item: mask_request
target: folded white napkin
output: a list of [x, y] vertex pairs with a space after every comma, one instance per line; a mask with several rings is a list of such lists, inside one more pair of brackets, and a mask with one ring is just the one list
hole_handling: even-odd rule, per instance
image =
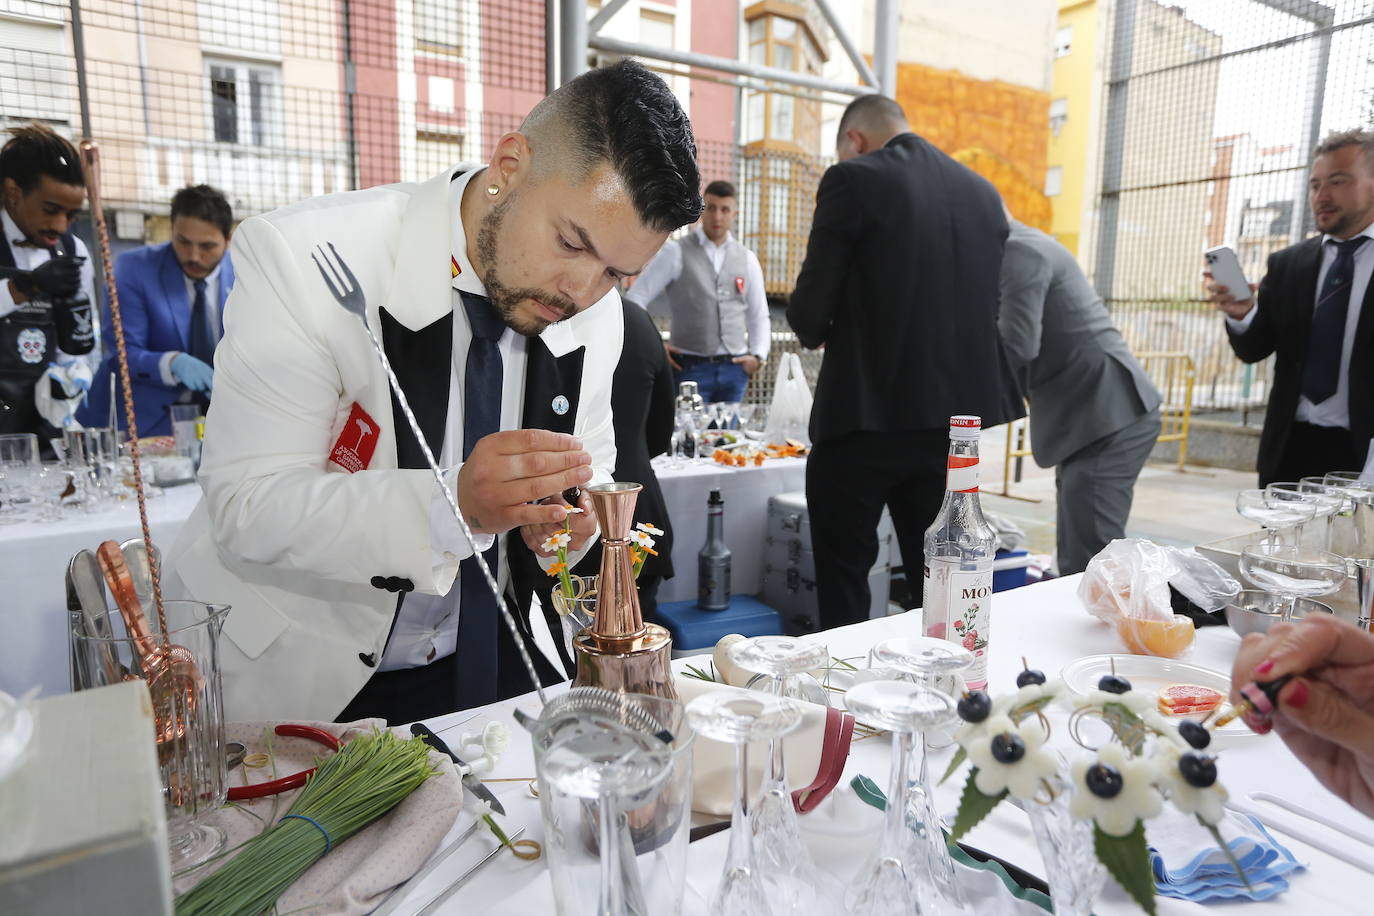
[[1169, 808], [1161, 816], [1148, 822], [1146, 829], [1158, 894], [1195, 901], [1218, 899], [1268, 899], [1288, 888], [1285, 875], [1304, 867], [1253, 818], [1228, 811], [1218, 826], [1222, 836], [1245, 874], [1245, 880], [1239, 876], [1211, 833], [1193, 817]]

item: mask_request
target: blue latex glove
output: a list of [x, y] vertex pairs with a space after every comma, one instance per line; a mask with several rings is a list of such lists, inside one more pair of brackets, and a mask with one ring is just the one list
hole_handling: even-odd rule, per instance
[[213, 382], [213, 368], [202, 360], [183, 352], [174, 357], [170, 365], [171, 373], [185, 386], [194, 392], [210, 392]]

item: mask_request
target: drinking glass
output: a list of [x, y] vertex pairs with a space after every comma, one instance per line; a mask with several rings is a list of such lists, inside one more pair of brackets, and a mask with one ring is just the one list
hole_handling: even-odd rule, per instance
[[1338, 537], [1341, 531], [1341, 523], [1353, 517], [1353, 502], [1345, 490], [1338, 486], [1327, 484], [1325, 475], [1303, 477], [1298, 482], [1298, 487], [1301, 492], [1319, 495], [1319, 501], [1328, 508], [1322, 549], [1344, 555], [1348, 551], [1339, 548]]
[[1362, 471], [1334, 471], [1325, 475], [1323, 480], [1325, 484], [1339, 488], [1350, 501], [1349, 521], [1338, 528], [1337, 544], [1341, 549], [1333, 551], [1348, 555], [1363, 557], [1374, 556], [1374, 482], [1361, 479]]
[[[1265, 487], [1266, 499], [1276, 504], [1282, 505], [1295, 503], [1301, 505], [1312, 505], [1313, 521], [1325, 521], [1339, 508], [1344, 498], [1334, 501], [1322, 493], [1303, 489], [1299, 481], [1270, 483]], [[1301, 545], [1314, 539], [1310, 536], [1305, 537], [1306, 523], [1295, 526], [1294, 543]], [[1309, 544], [1320, 549], [1330, 549], [1324, 544]]]
[[1337, 591], [1345, 582], [1347, 575], [1346, 558], [1331, 553], [1292, 545], [1266, 544], [1247, 545], [1242, 552], [1239, 563], [1240, 572], [1259, 588], [1286, 598], [1281, 619], [1291, 620], [1293, 601], [1296, 597], [1317, 598]]
[[681, 703], [664, 698], [612, 692], [599, 688], [575, 688], [545, 705], [538, 720], [525, 723], [532, 733], [549, 865], [559, 916], [642, 916], [678, 913], [683, 897], [690, 812], [692, 731], [687, 725]]
[[711, 739], [736, 745], [736, 796], [734, 800], [726, 865], [720, 882], [712, 898], [710, 912], [716, 916], [770, 916], [774, 912], [755, 850], [749, 796], [748, 743], [779, 738], [800, 725], [802, 714], [800, 705], [787, 698], [756, 693], [744, 694], [723, 691], [701, 695], [687, 705], [687, 719], [697, 733]]
[[129, 672], [143, 671], [149, 680], [173, 871], [205, 861], [223, 848], [227, 834], [215, 825], [202, 823], [204, 816], [224, 803], [227, 791], [223, 709], [217, 643], [229, 607], [192, 601], [163, 601], [172, 653], [164, 656], [158, 615], [150, 612], [131, 628], [120, 613], [109, 614], [111, 636], [92, 635], [82, 613], [71, 614], [74, 690], [96, 688], [136, 677]]
[[[938, 902], [937, 912], [959, 912], [965, 907], [939, 817], [929, 776], [927, 758], [927, 732], [922, 732], [914, 742], [915, 765], [909, 779], [910, 786], [908, 812], [913, 842], [912, 858], [917, 864], [916, 881], [931, 884], [923, 897]], [[957, 702], [955, 697], [962, 693], [962, 680], [958, 675], [974, 663], [974, 654], [961, 646], [944, 639], [923, 637], [891, 637], [874, 645], [871, 654], [871, 664], [896, 670], [915, 678], [917, 683]]]
[[1270, 497], [1266, 489], [1244, 489], [1237, 494], [1236, 511], [1244, 518], [1257, 523], [1268, 532], [1266, 539], [1268, 543], [1278, 544], [1281, 539], [1275, 530], [1291, 528], [1309, 521], [1314, 517], [1316, 508], [1314, 503]]
[[[775, 914], [813, 912], [830, 898], [838, 896], [832, 886], [824, 881], [801, 837], [786, 768], [781, 737], [773, 737], [769, 743], [769, 766], [752, 819], [757, 861], [761, 871], [772, 886]], [[824, 645], [808, 644], [797, 638], [784, 636], [763, 636], [743, 640], [731, 645], [727, 651], [729, 658], [742, 669], [768, 677], [773, 695], [783, 697], [791, 694], [798, 679], [829, 663], [829, 651]]]
[[[877, 849], [847, 894], [847, 912], [853, 916], [909, 916], [922, 910], [918, 902], [928, 890], [920, 874], [926, 863], [912, 858], [912, 844], [907, 820], [910, 807], [911, 764], [915, 742], [920, 733], [951, 721], [956, 703], [949, 697], [922, 684], [899, 681], [870, 681], [853, 686], [846, 694], [846, 704], [858, 720], [893, 732], [893, 747], [883, 831]], [[927, 912], [941, 913], [958, 911], [933, 905], [926, 908]]]
[[41, 468], [38, 441], [36, 434], [22, 433], [16, 434], [0, 435], [0, 476], [3, 480], [4, 515], [17, 522], [34, 498], [33, 485], [35, 477]]
[[754, 442], [762, 442], [766, 433], [768, 414], [768, 406], [761, 404], [746, 405], [741, 415], [742, 427], [745, 436]]

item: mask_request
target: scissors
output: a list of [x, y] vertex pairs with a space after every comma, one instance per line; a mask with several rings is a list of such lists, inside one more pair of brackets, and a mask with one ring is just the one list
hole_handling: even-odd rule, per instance
[[[232, 787], [227, 792], [228, 800], [235, 801], [266, 797], [301, 787], [315, 771], [314, 767], [278, 779], [252, 785]], [[275, 727], [274, 732], [277, 736], [305, 738], [316, 742], [335, 752], [341, 748], [342, 744], [334, 735], [317, 728], [301, 725], [283, 724]]]

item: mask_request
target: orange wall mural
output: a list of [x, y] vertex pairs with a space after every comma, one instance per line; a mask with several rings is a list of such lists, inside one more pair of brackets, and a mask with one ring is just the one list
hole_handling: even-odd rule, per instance
[[1015, 218], [1027, 224], [1046, 231], [1051, 229], [1051, 205], [1043, 190], [1047, 165], [1049, 93], [998, 81], [976, 80], [955, 71], [899, 62], [897, 100], [905, 110], [913, 130], [946, 153], [986, 178], [997, 188]]

